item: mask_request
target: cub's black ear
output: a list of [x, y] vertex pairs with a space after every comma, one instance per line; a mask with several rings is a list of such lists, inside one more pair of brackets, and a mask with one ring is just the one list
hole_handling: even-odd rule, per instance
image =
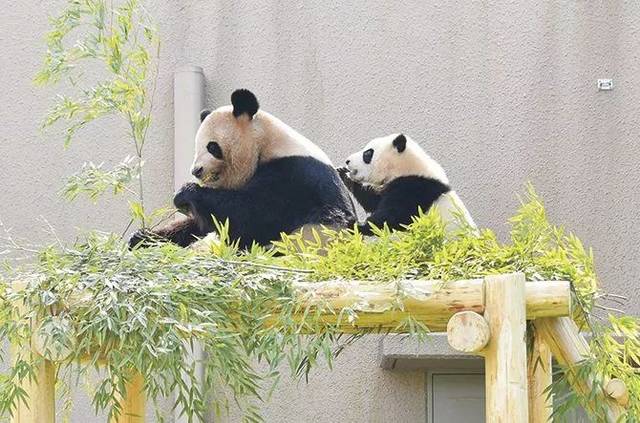
[[394, 139], [392, 145], [396, 148], [399, 153], [402, 153], [406, 148], [406, 141], [407, 143], [406, 137], [402, 134], [400, 134]]
[[205, 109], [200, 112], [200, 118], [201, 124], [207, 116], [211, 113], [211, 110]]
[[233, 114], [236, 118], [244, 114], [248, 115], [251, 120], [255, 114], [256, 114], [259, 108], [259, 104], [257, 99], [255, 95], [250, 91], [245, 89], [238, 89], [232, 93], [231, 98], [231, 102], [233, 106]]

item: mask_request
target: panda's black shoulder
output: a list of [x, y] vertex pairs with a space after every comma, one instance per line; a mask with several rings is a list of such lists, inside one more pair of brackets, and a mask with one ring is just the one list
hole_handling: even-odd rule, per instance
[[337, 207], [346, 211], [355, 212], [347, 190], [335, 169], [331, 166], [313, 157], [307, 156], [288, 156], [261, 163], [249, 183], [248, 189], [262, 193], [271, 194], [275, 197], [294, 199], [297, 205], [311, 209], [316, 208]]
[[309, 156], [287, 156], [274, 159], [260, 164], [256, 171], [256, 175], [275, 175], [286, 175], [281, 182], [298, 182], [317, 181], [319, 182], [328, 178], [332, 180], [337, 180], [337, 173], [332, 167], [313, 157]]
[[442, 195], [452, 190], [450, 186], [436, 179], [420, 176], [403, 176], [395, 179], [386, 185], [382, 193], [383, 197], [387, 197], [387, 201], [397, 201], [398, 203], [413, 202], [421, 203], [424, 202], [432, 202]]
[[[253, 202], [252, 206], [258, 208], [263, 213], [270, 213], [275, 203], [280, 205], [280, 213], [276, 216], [272, 216], [272, 221], [284, 220], [282, 227], [294, 229], [306, 224], [313, 224], [338, 225], [342, 227], [349, 227], [355, 220], [355, 211], [348, 192], [335, 169], [331, 166], [315, 158], [307, 156], [288, 156], [261, 163], [245, 189], [252, 194]], [[282, 232], [283, 228], [278, 228], [277, 233]]]

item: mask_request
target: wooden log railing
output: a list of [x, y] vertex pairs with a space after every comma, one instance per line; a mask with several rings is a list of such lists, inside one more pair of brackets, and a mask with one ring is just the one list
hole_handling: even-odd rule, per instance
[[[339, 320], [339, 330], [350, 333], [370, 329], [396, 331], [403, 330], [400, 324], [409, 316], [422, 322], [432, 331], [447, 331], [449, 342], [456, 349], [481, 355], [485, 358], [487, 422], [547, 422], [552, 409], [551, 399], [544, 392], [551, 381], [551, 352], [559, 363], [571, 367], [589, 353], [584, 341], [569, 316], [571, 312], [570, 283], [561, 281], [526, 282], [522, 274], [489, 276], [481, 279], [448, 282], [411, 280], [390, 284], [336, 281], [298, 284], [294, 286], [303, 306], [323, 305], [321, 309], [339, 311], [348, 307], [358, 312], [356, 321]], [[13, 423], [53, 423], [55, 414], [55, 363], [43, 357], [35, 372], [36, 380], [25, 382], [24, 387], [29, 397], [29, 405], [20, 403], [13, 417]], [[141, 375], [133, 373], [126, 388], [126, 396], [120, 401], [121, 415], [117, 423], [143, 422], [145, 415], [144, 381]], [[610, 408], [609, 419], [613, 422], [620, 413], [625, 393], [624, 385], [619, 381], [610, 384], [611, 397], [617, 396], [619, 400], [606, 402]], [[534, 320], [535, 333], [532, 353], [527, 359], [526, 336], [526, 320]], [[322, 317], [328, 323], [338, 323], [337, 313], [327, 312]], [[33, 353], [33, 342], [16, 353]], [[583, 381], [572, 378], [576, 389], [584, 389]]]

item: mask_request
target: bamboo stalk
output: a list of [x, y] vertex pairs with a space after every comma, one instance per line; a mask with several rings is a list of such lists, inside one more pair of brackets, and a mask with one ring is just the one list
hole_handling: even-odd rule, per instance
[[529, 423], [547, 423], [551, 421], [551, 416], [553, 412], [553, 399], [551, 395], [545, 391], [552, 383], [552, 355], [550, 349], [541, 337], [534, 330], [533, 339], [533, 343], [531, 353], [528, 359], [528, 369]]
[[[535, 320], [534, 324], [537, 332], [544, 340], [558, 363], [566, 368], [568, 380], [574, 390], [584, 396], [589, 396], [592, 390], [592, 381], [582, 379], [576, 376], [576, 365], [581, 361], [590, 356], [589, 345], [579, 332], [578, 327], [570, 317], [559, 317], [557, 318], [543, 318]], [[609, 398], [602, 391], [601, 395], [597, 395], [587, 407], [593, 413], [599, 404], [605, 406], [607, 422], [616, 422], [618, 418], [624, 411], [616, 402]]]
[[488, 276], [485, 280], [485, 316], [491, 331], [491, 339], [483, 352], [485, 364], [486, 421], [494, 423], [526, 423], [528, 419], [528, 398], [526, 348], [525, 279], [522, 273]]

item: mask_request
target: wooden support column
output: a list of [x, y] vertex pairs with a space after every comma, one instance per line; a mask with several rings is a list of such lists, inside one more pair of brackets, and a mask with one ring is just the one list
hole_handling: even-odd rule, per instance
[[550, 349], [538, 334], [534, 332], [532, 350], [528, 360], [528, 369], [529, 423], [546, 423], [551, 422], [551, 417], [553, 410], [553, 397], [544, 391], [552, 384], [552, 355]]
[[528, 423], [528, 401], [526, 339], [525, 276], [520, 273], [503, 275], [489, 276], [485, 277], [485, 311], [484, 316], [490, 326], [491, 338], [483, 353], [485, 362], [486, 421], [493, 423]]
[[[569, 317], [558, 317], [556, 318], [542, 318], [534, 320], [534, 324], [536, 331], [546, 343], [558, 363], [566, 368], [568, 382], [574, 390], [582, 395], [589, 395], [592, 389], [592, 382], [576, 376], [576, 365], [590, 355], [589, 345], [581, 334], [575, 322]], [[617, 422], [624, 409], [615, 401], [609, 398], [603, 393], [593, 398], [593, 403], [586, 405], [592, 411], [596, 409], [596, 405], [601, 404], [605, 406], [607, 422]]]
[[[31, 360], [30, 356], [33, 354], [36, 361], [34, 370], [33, 379], [25, 378], [20, 384], [27, 394], [26, 405], [23, 401], [18, 400], [14, 414], [11, 420], [12, 423], [55, 423], [55, 389], [56, 367], [54, 363], [36, 354], [32, 340], [25, 345], [12, 345], [11, 349], [13, 357], [13, 361], [21, 357]], [[18, 318], [23, 318], [26, 312], [26, 306], [20, 302], [15, 305], [18, 311]], [[16, 292], [25, 289], [26, 284], [21, 282], [15, 282], [12, 287]], [[30, 320], [29, 324], [35, 327], [36, 322]]]
[[[15, 405], [17, 406], [11, 421], [13, 423], [55, 423], [55, 364], [42, 358], [35, 367], [35, 370], [32, 381], [27, 378], [20, 384], [28, 395], [27, 404], [20, 401]], [[30, 351], [21, 351], [26, 355]]]
[[120, 416], [112, 421], [112, 423], [143, 423], [145, 420], [145, 408], [146, 404], [144, 390], [144, 381], [143, 376], [139, 373], [135, 371], [126, 387], [126, 392], [125, 397], [121, 402], [121, 411]]

